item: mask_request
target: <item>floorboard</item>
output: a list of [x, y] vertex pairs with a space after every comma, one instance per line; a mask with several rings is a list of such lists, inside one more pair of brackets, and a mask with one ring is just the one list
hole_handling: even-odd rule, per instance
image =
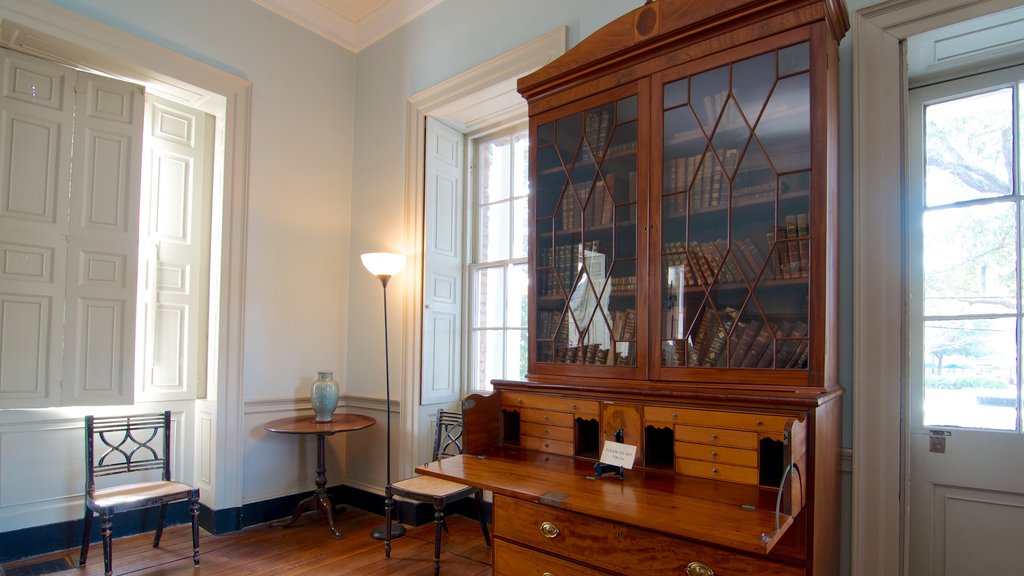
[[[152, 532], [113, 540], [114, 574], [140, 576], [239, 576], [311, 576], [315, 575], [392, 576], [425, 576], [433, 574], [433, 524], [407, 528], [407, 536], [393, 541], [391, 559], [385, 559], [383, 542], [370, 538], [371, 530], [383, 521], [380, 516], [356, 509], [349, 509], [335, 516], [335, 525], [344, 537], [338, 541], [333, 538], [321, 513], [306, 513], [293, 526], [286, 528], [259, 525], [225, 535], [213, 535], [204, 531], [200, 532], [200, 568], [194, 568], [191, 556], [191, 533], [188, 524], [165, 529], [160, 548], [152, 549]], [[485, 545], [478, 521], [454, 514], [448, 518], [449, 532], [442, 537], [441, 573], [445, 576], [485, 576], [491, 574], [491, 550]], [[68, 556], [73, 569], [49, 573], [53, 576], [103, 576], [102, 544], [93, 543], [86, 567], [78, 568], [78, 549], [23, 559], [0, 566], [0, 575], [14, 568]]]

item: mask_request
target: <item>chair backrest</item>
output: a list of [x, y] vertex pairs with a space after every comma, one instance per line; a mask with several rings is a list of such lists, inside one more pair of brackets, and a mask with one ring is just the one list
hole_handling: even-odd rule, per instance
[[85, 416], [86, 462], [86, 492], [92, 494], [95, 489], [95, 478], [151, 470], [160, 470], [164, 481], [170, 481], [170, 457], [171, 423], [170, 410], [163, 413], [108, 417]]
[[432, 460], [437, 460], [448, 457], [463, 454], [462, 438], [463, 432], [463, 421], [461, 413], [442, 410], [437, 412], [437, 424], [435, 434]]

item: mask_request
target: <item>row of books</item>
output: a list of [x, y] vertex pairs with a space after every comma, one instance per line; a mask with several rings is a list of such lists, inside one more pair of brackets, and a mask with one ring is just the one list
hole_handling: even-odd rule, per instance
[[[572, 320], [568, 315], [564, 315], [562, 310], [540, 310], [537, 314], [537, 338], [541, 340], [552, 340], [564, 347], [569, 341], [569, 327]], [[611, 338], [617, 342], [627, 342], [636, 340], [636, 310], [631, 308], [609, 312], [611, 323]], [[593, 317], [593, 322], [601, 322], [602, 318], [599, 313]]]
[[538, 274], [538, 282], [537, 295], [542, 296], [555, 296], [562, 295], [574, 284], [583, 256], [586, 252], [599, 252], [600, 241], [595, 240], [587, 242], [561, 245], [555, 247], [546, 247], [539, 249], [538, 258], [538, 267], [552, 266], [554, 270], [540, 270]]
[[787, 215], [784, 220], [785, 226], [777, 229], [775, 233], [768, 233], [768, 240], [770, 245], [773, 241], [778, 244], [777, 257], [773, 263], [778, 278], [798, 278], [807, 277], [809, 273], [809, 222], [807, 213], [800, 213]]
[[[588, 227], [613, 224], [615, 220], [615, 211], [617, 206], [624, 210], [629, 210], [632, 214], [631, 218], [635, 218], [635, 207], [631, 206], [636, 199], [637, 184], [635, 170], [627, 173], [613, 173], [595, 181], [573, 182], [572, 186], [577, 194], [565, 193], [561, 201], [560, 214], [557, 218], [562, 230], [575, 230], [584, 226]], [[585, 210], [581, 207], [580, 202], [585, 203]]]
[[[672, 339], [663, 341], [662, 357], [664, 366], [685, 366], [792, 369], [803, 369], [807, 367], [809, 341], [807, 337], [807, 324], [800, 321], [784, 321], [778, 324], [765, 322], [757, 318], [737, 320], [731, 336], [728, 335], [728, 327], [735, 319], [735, 310], [726, 309], [724, 315], [728, 322], [723, 322], [714, 313], [705, 313], [697, 329], [690, 339]], [[731, 346], [726, 349], [727, 342]]]
[[543, 362], [570, 364], [607, 365], [628, 366], [635, 365], [636, 361], [635, 346], [631, 343], [620, 344], [616, 347], [620, 349], [615, 352], [598, 344], [592, 344], [569, 347], [561, 346], [553, 346], [549, 343], [538, 343], [539, 358]]
[[633, 275], [631, 276], [624, 276], [620, 277], [614, 276], [610, 279], [611, 295], [626, 295], [635, 294], [637, 290], [637, 277]]
[[663, 245], [667, 285], [671, 286], [678, 282], [679, 273], [681, 269], [685, 286], [711, 285], [716, 278], [718, 283], [737, 283], [754, 280], [764, 265], [765, 259], [762, 253], [750, 239], [745, 238], [734, 241], [731, 253], [725, 239], [719, 239], [703, 243], [693, 242], [688, 244], [681, 242], [670, 242]]

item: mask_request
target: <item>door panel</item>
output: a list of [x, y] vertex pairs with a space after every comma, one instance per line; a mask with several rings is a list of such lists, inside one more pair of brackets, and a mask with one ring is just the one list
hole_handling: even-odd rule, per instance
[[1013, 131], [1019, 110], [1019, 95], [1014, 91], [1024, 77], [1023, 67], [913, 89], [910, 94], [909, 205], [911, 313], [909, 326], [910, 388], [908, 407], [909, 438], [907, 459], [909, 567], [911, 576], [1019, 573], [1019, 546], [1024, 517], [1024, 446], [1020, 414], [1021, 252], [1019, 160], [1014, 152], [1021, 137]]

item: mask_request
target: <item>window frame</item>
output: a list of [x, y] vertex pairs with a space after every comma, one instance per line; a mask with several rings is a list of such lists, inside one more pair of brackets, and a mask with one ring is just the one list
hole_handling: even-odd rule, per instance
[[[485, 392], [492, 390], [489, 382], [477, 383], [477, 375], [481, 368], [477, 353], [477, 338], [479, 333], [499, 331], [503, 333], [506, 350], [509, 342], [508, 333], [521, 331], [520, 339], [529, 335], [528, 321], [524, 321], [522, 327], [510, 326], [508, 322], [508, 306], [503, 307], [501, 327], [477, 326], [477, 310], [480, 303], [480, 294], [477, 282], [479, 271], [491, 268], [503, 268], [507, 277], [514, 266], [528, 267], [529, 246], [522, 257], [512, 257], [512, 249], [515, 242], [515, 201], [520, 198], [526, 200], [528, 208], [523, 224], [529, 226], [529, 210], [530, 186], [527, 180], [526, 195], [515, 196], [514, 178], [515, 174], [514, 164], [508, 175], [509, 195], [500, 201], [487, 204], [494, 205], [501, 202], [509, 204], [509, 253], [507, 258], [482, 262], [480, 258], [482, 234], [480, 227], [483, 205], [480, 201], [483, 175], [480, 151], [485, 144], [506, 138], [514, 150], [510, 157], [515, 158], [514, 149], [516, 138], [529, 139], [528, 118], [523, 115], [499, 127], [467, 134], [467, 155], [466, 222], [467, 228], [465, 252], [467, 256], [465, 283], [467, 293], [465, 315], [466, 337], [464, 353], [465, 363], [464, 393]], [[519, 376], [509, 376], [508, 365], [503, 363], [503, 378], [515, 378]], [[525, 348], [520, 360], [525, 370], [527, 358]], [[527, 156], [527, 173], [529, 160]]]

